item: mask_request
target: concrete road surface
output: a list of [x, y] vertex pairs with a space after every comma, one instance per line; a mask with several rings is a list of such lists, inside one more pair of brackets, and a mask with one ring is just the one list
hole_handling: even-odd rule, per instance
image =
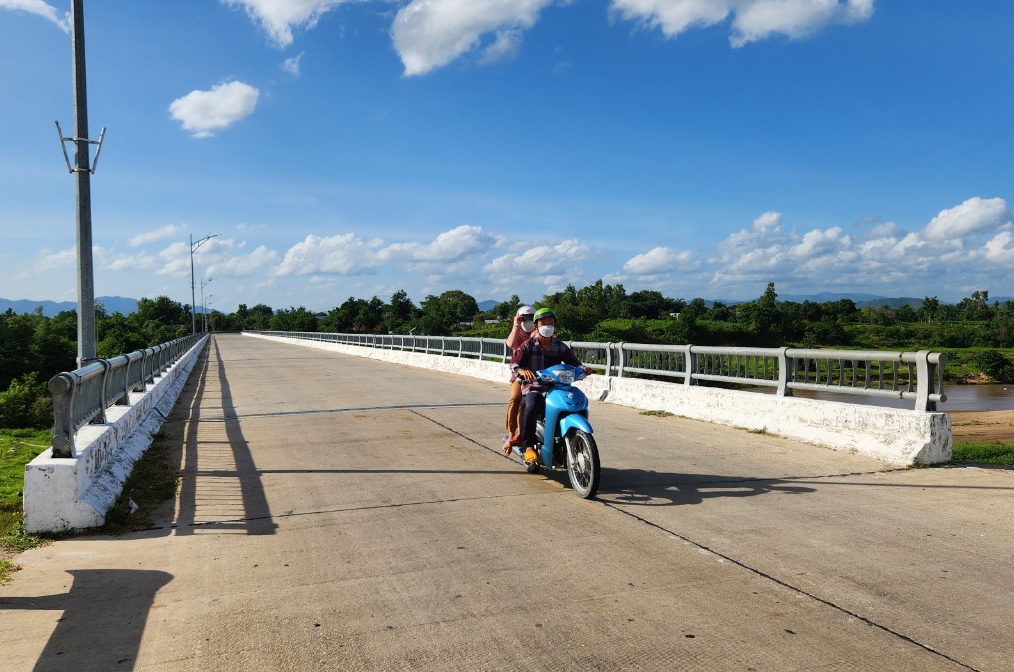
[[564, 474], [528, 475], [519, 463], [498, 454], [507, 387], [235, 335], [217, 336], [197, 367], [166, 431], [181, 444], [182, 485], [175, 511], [157, 529], [118, 537], [82, 536], [20, 555], [22, 570], [0, 590], [0, 671], [26, 670], [535, 670], [1014, 670], [1014, 471], [975, 468], [895, 469], [878, 462], [774, 437], [597, 403], [590, 411], [604, 466], [599, 501], [582, 501], [569, 488]]

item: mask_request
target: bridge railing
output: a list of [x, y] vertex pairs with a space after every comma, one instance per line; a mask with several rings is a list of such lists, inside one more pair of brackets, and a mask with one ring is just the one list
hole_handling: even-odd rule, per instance
[[[661, 345], [626, 343], [601, 343], [572, 341], [568, 343], [578, 357], [593, 369], [607, 376], [634, 376], [667, 379], [693, 386], [705, 381], [747, 386], [771, 387], [779, 396], [792, 396], [793, 390], [805, 390], [857, 396], [891, 398], [911, 401], [915, 410], [936, 411], [936, 404], [947, 401], [943, 389], [946, 354], [927, 350], [915, 352], [807, 349], [793, 348], [749, 348], [688, 345]], [[512, 353], [503, 339], [458, 337], [310, 332], [249, 332], [279, 337], [497, 361], [509, 362]]]
[[53, 458], [67, 458], [75, 456], [74, 441], [75, 432], [88, 423], [107, 423], [107, 409], [116, 405], [128, 405], [130, 392], [144, 392], [147, 384], [152, 383], [193, 347], [205, 334], [195, 334], [109, 359], [100, 359], [76, 370], [58, 374], [49, 381], [48, 386], [53, 398], [55, 422], [52, 441]]

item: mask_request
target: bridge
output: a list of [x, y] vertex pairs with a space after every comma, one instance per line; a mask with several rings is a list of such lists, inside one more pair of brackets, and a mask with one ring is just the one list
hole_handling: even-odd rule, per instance
[[326, 670], [675, 669], [698, 670], [1011, 670], [1014, 579], [1010, 567], [1014, 534], [1014, 477], [1010, 471], [962, 467], [915, 469], [771, 435], [598, 402], [590, 409], [604, 465], [598, 500], [582, 501], [569, 490], [564, 474], [527, 474], [519, 463], [498, 454], [507, 385], [239, 335], [217, 335], [204, 350], [161, 432], [179, 453], [182, 486], [155, 528], [119, 537], [79, 536], [26, 552], [16, 560], [23, 568], [0, 592], [0, 670]]

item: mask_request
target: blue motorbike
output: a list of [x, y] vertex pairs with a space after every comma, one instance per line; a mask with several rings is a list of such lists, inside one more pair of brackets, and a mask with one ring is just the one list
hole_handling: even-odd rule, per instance
[[[593, 498], [598, 490], [600, 479], [600, 462], [596, 443], [593, 437], [593, 430], [588, 420], [588, 410], [589, 404], [587, 396], [572, 384], [588, 375], [581, 367], [560, 364], [536, 372], [537, 381], [546, 388], [544, 412], [537, 422], [538, 460], [526, 465], [528, 473], [535, 473], [541, 468], [555, 470], [566, 469], [573, 489], [582, 498]], [[516, 445], [512, 450], [523, 458], [523, 449]]]

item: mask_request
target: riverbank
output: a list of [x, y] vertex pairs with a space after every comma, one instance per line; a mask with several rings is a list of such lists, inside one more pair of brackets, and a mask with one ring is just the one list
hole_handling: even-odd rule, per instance
[[953, 411], [949, 413], [952, 421], [952, 433], [954, 441], [969, 441], [973, 442], [990, 441], [997, 441], [1009, 443], [1014, 443], [1014, 410], [999, 410], [997, 411]]

